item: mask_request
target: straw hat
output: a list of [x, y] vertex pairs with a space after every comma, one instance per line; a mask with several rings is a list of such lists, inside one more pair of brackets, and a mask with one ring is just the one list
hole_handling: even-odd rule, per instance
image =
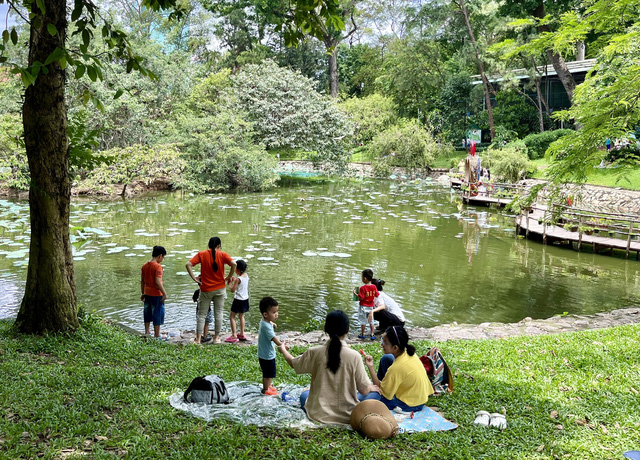
[[398, 433], [399, 428], [397, 422], [385, 404], [377, 400], [366, 400], [359, 403], [354, 409], [351, 414], [350, 421], [352, 428], [370, 439], [385, 439], [393, 437]]

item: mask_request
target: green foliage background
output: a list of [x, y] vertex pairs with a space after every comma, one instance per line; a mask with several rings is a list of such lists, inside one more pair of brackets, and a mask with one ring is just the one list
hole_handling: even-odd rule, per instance
[[[481, 128], [494, 149], [523, 138], [531, 159], [541, 158], [549, 147], [549, 179], [584, 181], [603, 158], [601, 146], [604, 139], [629, 139], [640, 124], [638, 97], [638, 37], [640, 0], [603, 0], [548, 3], [480, 0], [466, 3], [469, 23], [476, 41], [472, 45], [459, 2], [373, 2], [369, 0], [347, 0], [324, 5], [337, 15], [324, 25], [314, 19], [298, 30], [282, 18], [285, 10], [298, 20], [305, 17], [304, 2], [260, 1], [179, 1], [182, 17], [171, 17], [125, 0], [117, 4], [106, 0], [98, 5], [108, 24], [106, 36], [99, 29], [87, 40], [90, 24], [71, 21], [68, 37], [69, 58], [67, 99], [73, 171], [85, 180], [95, 166], [107, 160], [101, 152], [132, 147], [174, 145], [187, 163], [180, 176], [172, 179], [173, 185], [199, 192], [234, 188], [263, 189], [274, 185], [273, 156], [310, 160], [339, 171], [351, 157], [374, 162], [384, 177], [390, 163], [410, 168], [449, 163], [451, 145], [458, 147], [471, 125]], [[35, 77], [23, 73], [28, 50], [14, 38], [26, 34], [28, 26], [12, 12], [0, 48], [0, 164], [0, 180], [5, 187], [25, 190], [29, 181], [21, 140], [21, 80]], [[585, 42], [588, 58], [597, 58], [596, 67], [575, 90], [571, 109], [551, 114], [548, 107], [542, 106], [545, 133], [541, 132], [534, 81], [545, 73], [535, 66], [551, 66], [548, 57], [557, 52], [567, 61], [575, 59], [577, 42]], [[438, 144], [422, 160], [415, 154], [400, 155], [388, 162], [391, 147], [381, 147], [382, 139], [394, 137], [391, 133], [406, 130], [405, 119], [415, 120]], [[340, 21], [351, 21], [340, 14], [354, 6], [355, 34], [338, 43], [337, 62], [340, 99], [332, 102], [326, 94], [329, 86], [327, 42], [340, 32]], [[493, 94], [496, 138], [488, 139], [489, 121], [478, 75], [478, 58], [495, 84]], [[621, 178], [638, 167], [633, 153], [616, 162]], [[158, 79], [153, 80], [126, 70], [126, 61]], [[577, 131], [549, 134], [563, 121], [567, 127], [576, 122]], [[136, 51], [135, 65], [125, 55], [124, 48]], [[512, 73], [517, 67], [528, 76], [523, 81]], [[293, 40], [302, 39], [295, 48], [285, 46]]]

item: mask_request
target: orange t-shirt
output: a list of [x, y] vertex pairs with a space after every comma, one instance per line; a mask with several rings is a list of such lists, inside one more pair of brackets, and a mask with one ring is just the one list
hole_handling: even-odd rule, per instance
[[213, 250], [208, 249], [197, 253], [190, 261], [192, 265], [201, 265], [201, 284], [200, 288], [201, 292], [209, 292], [211, 291], [225, 288], [225, 269], [224, 265], [230, 265], [233, 259], [226, 253], [219, 250], [215, 252], [218, 269], [215, 273], [213, 270], [213, 259], [212, 254]]
[[162, 279], [163, 270], [162, 266], [158, 263], [154, 261], [149, 261], [143, 265], [141, 270], [144, 283], [144, 295], [155, 296], [163, 296], [162, 291], [157, 287], [156, 282], [156, 277]]

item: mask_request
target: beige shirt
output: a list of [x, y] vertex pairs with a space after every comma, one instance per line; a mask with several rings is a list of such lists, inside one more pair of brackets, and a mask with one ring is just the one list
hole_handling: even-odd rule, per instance
[[336, 374], [327, 369], [327, 344], [309, 349], [301, 355], [293, 359], [292, 367], [298, 375], [308, 373], [312, 374], [309, 396], [305, 406], [309, 418], [316, 421], [327, 424], [350, 424], [350, 416], [353, 408], [358, 404], [357, 391], [363, 392], [371, 383], [367, 376], [362, 359], [357, 351], [351, 349], [343, 341], [340, 355], [341, 359], [340, 365]]

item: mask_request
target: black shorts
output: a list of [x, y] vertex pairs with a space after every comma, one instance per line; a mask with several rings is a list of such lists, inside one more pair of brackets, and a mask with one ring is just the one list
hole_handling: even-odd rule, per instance
[[235, 299], [234, 297], [231, 308], [231, 312], [238, 313], [245, 313], [249, 311], [249, 299], [245, 300]]
[[276, 378], [276, 359], [267, 360], [260, 358], [259, 359], [260, 366], [263, 374], [263, 378]]

